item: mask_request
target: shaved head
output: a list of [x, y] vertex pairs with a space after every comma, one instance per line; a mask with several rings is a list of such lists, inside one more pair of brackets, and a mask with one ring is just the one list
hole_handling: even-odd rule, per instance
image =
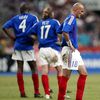
[[79, 3], [75, 3], [72, 8], [74, 10], [75, 9], [79, 9], [80, 8], [84, 9], [84, 8], [83, 4]]
[[85, 11], [84, 5], [81, 3], [75, 3], [72, 8], [72, 13], [78, 18], [79, 18], [84, 15]]

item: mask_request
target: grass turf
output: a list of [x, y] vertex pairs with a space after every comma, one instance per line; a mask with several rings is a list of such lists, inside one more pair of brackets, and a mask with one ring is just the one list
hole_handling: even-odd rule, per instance
[[[31, 77], [30, 75], [24, 75], [25, 88], [27, 96], [29, 97], [27, 98], [20, 98], [19, 92], [18, 89], [16, 78], [16, 76], [0, 76], [0, 100], [41, 100], [39, 99], [35, 99], [34, 96], [33, 86], [32, 82]], [[100, 100], [100, 75], [98, 74], [91, 74], [93, 75], [88, 75], [87, 82], [85, 89], [84, 96], [83, 100]], [[76, 75], [72, 75], [69, 81], [68, 86], [68, 90], [70, 90], [73, 92], [67, 95], [71, 96], [71, 99], [68, 100], [75, 100], [76, 83], [77, 81], [78, 75], [74, 74]], [[57, 100], [57, 94], [58, 90], [57, 85], [56, 75], [50, 75], [49, 78], [51, 90], [52, 88], [54, 92], [52, 95], [53, 99], [52, 97], [52, 100]], [[44, 91], [41, 83], [41, 79], [39, 80], [40, 82], [40, 91], [42, 95], [44, 95]], [[40, 99], [43, 100], [45, 100], [45, 98]]]

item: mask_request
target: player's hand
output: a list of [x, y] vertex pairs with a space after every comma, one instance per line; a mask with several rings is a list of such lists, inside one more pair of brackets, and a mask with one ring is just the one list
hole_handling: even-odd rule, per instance
[[71, 48], [72, 52], [75, 52], [75, 47], [74, 49], [73, 45], [70, 45], [70, 50]]
[[73, 53], [75, 50], [74, 46], [73, 46], [71, 41], [69, 41], [71, 40], [67, 41], [68, 48], [69, 46]]
[[30, 36], [33, 40], [37, 40], [37, 36], [33, 35], [30, 35]]

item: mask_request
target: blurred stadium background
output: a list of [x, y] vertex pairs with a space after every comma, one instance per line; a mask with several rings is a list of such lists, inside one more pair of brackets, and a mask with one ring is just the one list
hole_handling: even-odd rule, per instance
[[[2, 31], [2, 26], [4, 23], [6, 21], [11, 18], [15, 15], [19, 13], [19, 7], [20, 3], [24, 1], [28, 2], [31, 8], [31, 12], [36, 15], [37, 15], [40, 20], [43, 8], [49, 4], [52, 6], [55, 13], [55, 18], [59, 20], [62, 24], [63, 21], [70, 11], [70, 9], [73, 4], [74, 3], [78, 1], [76, 0], [0, 0], [0, 72], [16, 72], [17, 68], [16, 69], [16, 64], [15, 62], [11, 60], [11, 55], [13, 51], [13, 44], [9, 39]], [[83, 18], [78, 20], [78, 26], [79, 30], [78, 34], [79, 42], [79, 49], [81, 53], [87, 68], [89, 73], [100, 73], [100, 1], [98, 0], [78, 0], [85, 4], [86, 8], [86, 14]], [[36, 43], [34, 47], [35, 47], [36, 56], [38, 59], [38, 51], [37, 47], [38, 43]], [[30, 70], [27, 64], [25, 62], [25, 69], [26, 73], [27, 71], [29, 72]], [[39, 63], [38, 61], [38, 65], [39, 67]], [[40, 69], [41, 71], [41, 68]]]
[[[13, 44], [8, 37], [4, 34], [2, 30], [2, 26], [5, 22], [6, 21], [11, 18], [15, 15], [19, 13], [19, 7], [20, 3], [24, 1], [28, 2], [31, 8], [31, 11], [32, 13], [37, 15], [40, 20], [43, 8], [49, 4], [53, 7], [55, 14], [55, 18], [59, 20], [62, 24], [63, 21], [70, 11], [70, 9], [73, 4], [74, 3], [78, 1], [76, 0], [0, 0], [0, 100], [21, 100], [23, 99], [19, 97], [19, 94], [17, 85], [16, 78], [15, 74], [17, 69], [16, 62], [15, 63], [12, 59], [11, 61], [11, 57], [13, 50]], [[78, 0], [85, 4], [86, 8], [87, 11], [85, 16], [81, 19], [78, 20], [78, 26], [79, 30], [78, 34], [79, 42], [79, 49], [80, 51], [86, 66], [88, 70], [89, 74], [87, 81], [85, 94], [84, 96], [84, 100], [100, 100], [100, 53], [100, 0]], [[29, 98], [25, 100], [33, 100], [33, 87], [31, 79], [30, 75], [30, 70], [26, 62], [25, 61], [24, 67], [24, 71], [29, 73], [25, 73], [25, 88], [27, 93], [29, 97]], [[56, 100], [57, 98], [57, 93], [58, 91], [57, 86], [57, 82], [55, 72], [55, 70], [51, 69], [51, 73], [55, 73], [52, 75], [51, 74], [49, 79], [50, 83], [50, 87], [53, 89], [54, 93], [52, 95], [53, 99], [51, 100]], [[75, 91], [76, 87], [75, 86], [77, 79], [77, 74], [74, 74], [71, 78], [69, 82], [69, 85], [68, 90], [71, 90], [72, 92], [71, 94], [67, 94], [72, 97], [71, 98], [70, 100], [75, 100]], [[41, 68], [39, 64], [38, 55], [38, 43], [36, 42], [34, 46], [39, 68], [40, 73], [41, 72]], [[40, 91], [43, 95], [44, 93], [43, 88], [40, 80]], [[40, 100], [46, 100], [44, 99], [46, 98], [42, 99]], [[35, 99], [38, 100], [40, 99]]]

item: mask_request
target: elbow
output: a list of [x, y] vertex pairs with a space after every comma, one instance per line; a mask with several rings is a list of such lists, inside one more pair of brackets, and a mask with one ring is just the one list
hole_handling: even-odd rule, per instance
[[2, 27], [2, 30], [5, 31], [5, 29], [6, 28]]
[[6, 28], [2, 27], [3, 32], [7, 34], [7, 32]]

